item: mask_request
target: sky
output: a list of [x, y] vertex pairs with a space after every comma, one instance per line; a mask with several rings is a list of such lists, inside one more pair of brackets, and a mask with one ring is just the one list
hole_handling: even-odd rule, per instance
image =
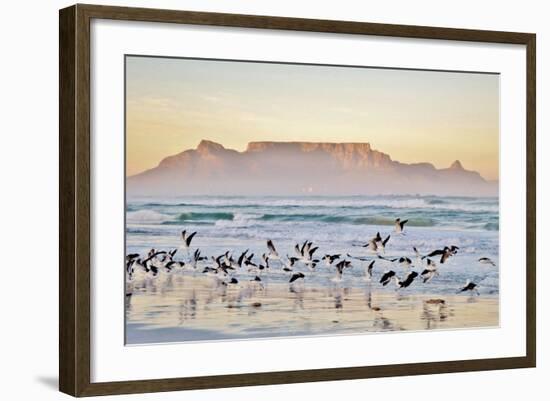
[[127, 177], [156, 166], [163, 158], [197, 146], [202, 139], [211, 140], [242, 152], [251, 141], [365, 142], [403, 163], [430, 162], [438, 168], [449, 167], [454, 160], [460, 160], [465, 169], [478, 171], [485, 179], [496, 180], [499, 174], [499, 75], [485, 74], [303, 65], [126, 56], [126, 109]]

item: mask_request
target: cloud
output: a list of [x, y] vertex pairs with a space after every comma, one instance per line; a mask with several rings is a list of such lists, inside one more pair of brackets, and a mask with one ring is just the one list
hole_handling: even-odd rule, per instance
[[202, 100], [212, 103], [218, 103], [222, 101], [224, 99], [220, 96], [212, 95], [199, 95], [198, 97]]

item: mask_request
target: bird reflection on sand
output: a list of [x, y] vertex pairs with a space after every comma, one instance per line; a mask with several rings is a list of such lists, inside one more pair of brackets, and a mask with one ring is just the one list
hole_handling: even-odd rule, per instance
[[213, 283], [211, 278], [192, 272], [179, 272], [162, 281], [145, 280], [133, 282], [132, 295], [126, 297], [127, 344], [152, 342], [148, 339], [161, 338], [165, 341], [189, 341], [288, 336], [344, 334], [401, 330], [417, 330], [468, 327], [485, 327], [498, 324], [498, 298], [476, 297], [475, 302], [471, 299], [454, 295], [445, 296], [445, 300], [418, 294], [405, 295], [392, 291], [388, 292], [346, 287], [289, 286], [282, 283], [267, 283], [261, 286], [254, 282], [241, 282], [237, 285], [229, 286]]
[[444, 322], [449, 316], [453, 311], [449, 309], [444, 299], [429, 299], [424, 301], [423, 302], [423, 306], [421, 318], [425, 323], [425, 329], [437, 329], [440, 322]]

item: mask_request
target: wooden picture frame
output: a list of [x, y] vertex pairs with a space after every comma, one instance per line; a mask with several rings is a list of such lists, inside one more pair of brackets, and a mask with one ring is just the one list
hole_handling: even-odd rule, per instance
[[[60, 258], [59, 305], [59, 387], [62, 392], [75, 396], [84, 396], [198, 389], [369, 378], [534, 367], [536, 363], [536, 264], [536, 157], [535, 58], [536, 34], [382, 24], [245, 15], [86, 5], [79, 4], [60, 10], [59, 21], [60, 34], [59, 107], [60, 140], [59, 245]], [[527, 281], [526, 294], [526, 356], [520, 357], [450, 361], [426, 363], [271, 372], [147, 380], [92, 383], [90, 379], [91, 351], [90, 316], [90, 173], [90, 21], [96, 18], [101, 19], [191, 24], [217, 26], [384, 36], [526, 45], [527, 94], [527, 118], [525, 122], [527, 135], [526, 252]]]

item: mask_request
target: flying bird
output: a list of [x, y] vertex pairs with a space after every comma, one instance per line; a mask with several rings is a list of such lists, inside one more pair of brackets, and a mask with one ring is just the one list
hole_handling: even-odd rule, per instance
[[309, 251], [313, 243], [308, 240], [305, 240], [303, 244], [301, 246], [298, 244], [295, 245], [294, 249], [296, 253], [300, 259], [304, 257]]
[[346, 268], [351, 267], [351, 261], [346, 260], [344, 259], [336, 264], [336, 267], [339, 268], [343, 269]]
[[406, 257], [400, 257], [398, 261], [400, 265], [406, 268], [410, 268], [412, 265], [412, 261], [410, 258]]
[[191, 262], [191, 264], [194, 269], [196, 269], [198, 263], [204, 261], [208, 259], [206, 256], [202, 256], [201, 253], [200, 249], [197, 248], [194, 253]]
[[435, 270], [426, 269], [422, 271], [421, 276], [424, 284], [428, 282], [436, 275], [437, 275], [437, 271]]
[[395, 221], [395, 232], [399, 234], [402, 234], [404, 231], [404, 227], [408, 220], [405, 220], [401, 221], [398, 217]]
[[303, 273], [299, 272], [294, 274], [290, 277], [289, 283], [293, 283], [297, 281], [297, 280], [304, 279], [305, 277], [305, 275]]
[[406, 280], [399, 280], [395, 275], [396, 284], [398, 287], [398, 289], [405, 288], [409, 287], [417, 276], [418, 276], [418, 272], [413, 271], [409, 273], [405, 279]]
[[345, 260], [345, 259], [335, 264], [336, 270], [336, 277], [331, 280], [334, 281], [341, 281], [344, 269], [347, 268], [351, 267], [351, 261]]
[[375, 252], [377, 251], [378, 247], [377, 243], [375, 239], [371, 239], [365, 244], [361, 246], [367, 248], [367, 250]]
[[248, 252], [248, 249], [241, 253], [241, 254], [237, 260], [237, 263], [238, 267], [242, 267], [243, 263], [244, 260]]
[[437, 267], [435, 263], [431, 259], [427, 259], [427, 268], [422, 271], [421, 276], [423, 280], [423, 283], [426, 283], [430, 281], [434, 277], [439, 274], [437, 270]]
[[330, 254], [325, 254], [322, 258], [323, 262], [324, 260], [327, 266], [331, 266], [335, 261], [339, 259], [341, 255], [340, 254], [328, 255]]
[[459, 248], [456, 246], [452, 245], [451, 247], [446, 246], [442, 249], [435, 250], [430, 253], [429, 254], [422, 257], [422, 259], [429, 257], [431, 257], [441, 255], [440, 263], [442, 264], [451, 256], [456, 255], [456, 252], [457, 254]]
[[257, 266], [252, 260], [254, 253], [244, 257], [243, 263], [245, 267], [249, 267], [256, 268]]
[[163, 255], [167, 253], [164, 251], [156, 251], [155, 249], [151, 249], [148, 254], [148, 257], [142, 262], [145, 264], [149, 263], [153, 264], [160, 261], [158, 258], [159, 255]]
[[367, 243], [363, 245], [360, 246], [365, 247], [370, 251], [374, 251], [373, 252], [377, 251], [378, 247], [378, 242], [382, 241], [382, 239], [379, 232], [377, 232], [376, 236], [370, 239], [369, 239]]
[[267, 258], [270, 259], [276, 260], [280, 260], [280, 257], [272, 241], [273, 240], [267, 240], [267, 245], [269, 252], [267, 255]]
[[486, 257], [483, 257], [478, 259], [478, 262], [482, 264], [489, 264], [493, 266], [497, 266], [496, 265], [490, 258]]
[[175, 268], [183, 268], [185, 265], [185, 263], [181, 261], [176, 261], [170, 260], [164, 267], [169, 271], [170, 271]]
[[382, 275], [382, 276], [379, 282], [384, 286], [385, 286], [390, 282], [392, 278], [396, 276], [396, 275], [395, 271], [391, 270], [386, 272]]
[[384, 239], [383, 240], [379, 232], [377, 232], [376, 236], [370, 239], [366, 244], [360, 246], [367, 248], [367, 250], [371, 251], [376, 252], [380, 251], [383, 252], [385, 251], [385, 247], [390, 238], [390, 234]]
[[292, 257], [288, 255], [287, 256], [287, 260], [285, 263], [281, 258], [280, 261], [284, 272], [290, 272], [292, 271], [295, 264], [297, 262], [300, 260], [298, 257]]
[[269, 269], [269, 259], [267, 255], [268, 254], [263, 253], [262, 256], [263, 265], [261, 264], [258, 266], [260, 270], [267, 269]]
[[390, 238], [390, 235], [389, 235], [383, 240], [378, 242], [377, 244], [378, 248], [381, 252], [385, 252], [385, 247]]
[[186, 230], [183, 230], [181, 233], [182, 238], [183, 242], [182, 247], [188, 252], [189, 249], [191, 244], [192, 240], [197, 233], [198, 232], [194, 232], [188, 235]]
[[370, 282], [372, 279], [373, 273], [373, 269], [375, 262], [375, 260], [372, 260], [370, 264], [368, 266], [366, 270], [365, 280]]
[[301, 261], [305, 264], [312, 268], [314, 268], [318, 262], [318, 259], [317, 261], [313, 259], [313, 254], [317, 251], [318, 247], [313, 247], [313, 242], [306, 240], [301, 246], [298, 244], [295, 245], [294, 249], [298, 257], [297, 259]]
[[457, 293], [461, 293], [463, 292], [470, 291], [472, 294], [475, 290], [475, 292], [478, 296], [480, 295], [478, 289], [477, 291], [478, 285], [468, 280], [465, 285], [465, 286], [460, 289], [459, 289]]

